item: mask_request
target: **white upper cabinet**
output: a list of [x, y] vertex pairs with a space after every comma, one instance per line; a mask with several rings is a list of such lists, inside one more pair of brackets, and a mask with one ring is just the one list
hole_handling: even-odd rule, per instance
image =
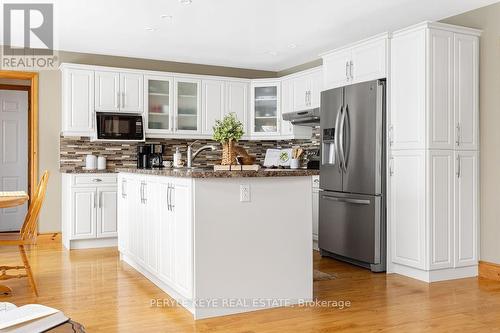
[[379, 79], [387, 77], [387, 61], [389, 38], [389, 34], [383, 34], [340, 49], [322, 55], [323, 59], [323, 90], [325, 90], [356, 83]]
[[93, 131], [94, 127], [94, 72], [91, 70], [66, 68], [62, 70], [62, 129], [63, 135], [80, 135], [84, 136]]
[[428, 107], [429, 121], [428, 148], [433, 149], [453, 149], [454, 145], [454, 137], [453, 84], [454, 79], [453, 58], [453, 32], [433, 29], [428, 31], [427, 37], [428, 41], [429, 58], [427, 62], [429, 76], [428, 81], [429, 100]]
[[213, 127], [216, 120], [221, 120], [225, 112], [225, 82], [220, 80], [203, 80], [202, 83], [202, 133], [211, 135], [213, 132]]
[[95, 110], [103, 112], [118, 112], [139, 113], [143, 113], [143, 75], [135, 73], [106, 71], [95, 71]]
[[323, 56], [323, 89], [326, 90], [347, 85], [350, 84], [351, 79], [350, 72], [351, 50], [347, 48], [347, 50], [336, 51], [332, 53]]
[[95, 111], [114, 111], [116, 112], [120, 110], [121, 95], [120, 90], [120, 72], [100, 71], [95, 71]]
[[293, 104], [287, 108], [282, 107], [282, 113], [305, 110], [319, 107], [320, 101], [320, 95], [322, 83], [321, 84], [322, 77], [322, 73], [321, 69], [315, 69], [314, 71], [305, 73], [291, 79], [292, 83], [292, 92], [291, 90]]
[[176, 132], [183, 134], [200, 134], [202, 121], [201, 120], [201, 80], [188, 78], [175, 78], [174, 81], [175, 90], [174, 127]]
[[134, 113], [143, 113], [143, 74], [127, 73], [120, 73], [120, 85], [121, 99], [120, 107], [121, 111], [125, 112]]
[[259, 81], [252, 84], [251, 108], [252, 116], [251, 134], [259, 136], [276, 136], [280, 134], [281, 118], [280, 100], [281, 94], [279, 81]]
[[249, 82], [227, 81], [225, 93], [226, 99], [225, 114], [232, 113], [236, 115], [237, 119], [243, 123], [245, 135], [248, 133], [248, 120], [249, 98]]
[[349, 65], [349, 69], [351, 78], [354, 83], [369, 81], [384, 78], [387, 76], [387, 62], [388, 36], [384, 34], [384, 37], [368, 41], [352, 48], [351, 61]]
[[478, 97], [479, 89], [478, 77], [479, 65], [479, 41], [477, 36], [474, 36], [456, 33], [454, 37], [454, 64], [455, 68], [454, 72], [455, 78], [454, 92], [456, 132], [456, 149], [467, 150], [475, 150], [479, 149], [479, 114], [478, 110], [479, 96]]
[[428, 23], [395, 33], [391, 42], [391, 78], [389, 138], [392, 149], [456, 149], [473, 150], [478, 149], [478, 67], [478, 32], [472, 29], [461, 29], [471, 34], [461, 34], [445, 25]]
[[390, 108], [389, 143], [392, 149], [422, 149], [425, 145], [425, 91], [426, 87], [425, 83], [426, 71], [425, 44], [426, 36], [425, 31], [415, 31], [417, 32], [403, 33], [394, 37], [391, 42], [391, 69], [390, 90]]
[[145, 113], [146, 117], [145, 121], [147, 125], [146, 128], [146, 134], [169, 134], [173, 132], [173, 78], [168, 76], [157, 76], [145, 75], [144, 80], [145, 84], [144, 95], [147, 112]]

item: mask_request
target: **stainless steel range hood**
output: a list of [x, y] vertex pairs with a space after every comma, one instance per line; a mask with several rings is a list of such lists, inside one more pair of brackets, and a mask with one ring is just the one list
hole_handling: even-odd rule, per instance
[[283, 113], [282, 118], [286, 121], [290, 121], [293, 125], [308, 126], [314, 127], [315, 126], [319, 126], [320, 120], [320, 108], [316, 108], [312, 109], [287, 113]]

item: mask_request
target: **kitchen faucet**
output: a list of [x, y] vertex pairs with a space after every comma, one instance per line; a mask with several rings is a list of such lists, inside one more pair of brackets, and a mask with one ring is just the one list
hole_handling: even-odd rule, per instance
[[205, 145], [201, 147], [193, 153], [192, 152], [192, 146], [199, 141], [197, 140], [189, 145], [188, 144], [187, 153], [187, 168], [192, 168], [192, 163], [195, 159], [202, 151], [209, 150], [213, 151], [216, 150], [216, 147], [212, 145]]

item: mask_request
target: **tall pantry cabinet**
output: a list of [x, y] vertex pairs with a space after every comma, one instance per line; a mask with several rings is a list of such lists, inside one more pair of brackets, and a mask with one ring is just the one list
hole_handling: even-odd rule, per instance
[[390, 111], [388, 132], [390, 149], [389, 160], [389, 197], [388, 214], [391, 237], [390, 251], [392, 271], [429, 282], [477, 275], [479, 234], [479, 119], [478, 110], [479, 30], [426, 22], [394, 33], [391, 43]]

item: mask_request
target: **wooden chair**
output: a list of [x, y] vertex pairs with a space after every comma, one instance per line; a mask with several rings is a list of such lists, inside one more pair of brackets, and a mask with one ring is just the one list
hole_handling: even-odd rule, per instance
[[[29, 264], [25, 249], [25, 245], [32, 245], [36, 243], [37, 231], [38, 230], [37, 226], [39, 215], [45, 196], [47, 184], [49, 176], [49, 172], [45, 171], [39, 183], [32, 199], [20, 232], [12, 233], [0, 233], [0, 246], [18, 246], [24, 266], [0, 266], [0, 280], [5, 280], [15, 278], [20, 278], [27, 277], [35, 295], [38, 296], [38, 292], [31, 268]], [[10, 275], [5, 272], [9, 270], [19, 270], [23, 268], [27, 274]]]

